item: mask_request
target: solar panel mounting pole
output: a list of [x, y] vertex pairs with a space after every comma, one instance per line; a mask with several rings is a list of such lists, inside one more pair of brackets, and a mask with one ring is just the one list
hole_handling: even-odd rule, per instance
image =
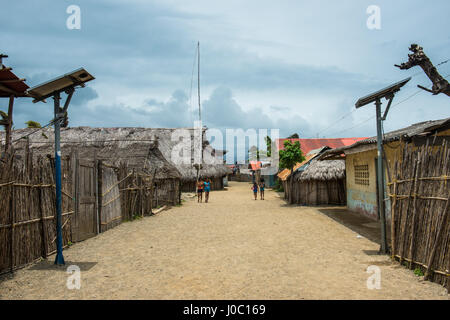
[[[385, 204], [384, 206], [385, 197], [384, 178], [383, 148], [383, 144], [382, 121], [386, 120], [387, 115], [392, 103], [394, 96], [405, 84], [411, 80], [411, 77], [410, 77], [385, 88], [362, 98], [357, 101], [355, 106], [358, 108], [374, 102], [376, 107], [377, 144], [377, 175], [378, 199], [378, 211], [380, 220], [381, 238], [381, 242], [380, 253], [387, 254], [388, 252], [386, 229]], [[383, 116], [381, 114], [381, 99], [385, 98], [389, 101]]]
[[56, 204], [57, 226], [56, 225], [57, 232], [56, 243], [57, 251], [55, 260], [55, 264], [60, 265], [64, 265], [65, 263], [63, 255], [62, 228], [62, 211], [61, 204], [62, 190], [61, 167], [61, 159], [60, 136], [60, 123], [62, 119], [60, 116], [60, 92], [56, 92], [53, 97], [54, 101], [54, 116], [55, 120], [54, 124], [55, 144], [55, 175], [56, 197]]
[[381, 114], [381, 100], [377, 99], [375, 103], [376, 107], [377, 131], [377, 173], [378, 195], [378, 209], [380, 218], [381, 230], [381, 245], [380, 252], [384, 254], [388, 252], [387, 248], [386, 225], [385, 218], [384, 193], [384, 176], [383, 153], [383, 147], [382, 124], [383, 120]]
[[[62, 223], [62, 189], [61, 159], [60, 132], [61, 124], [64, 120], [64, 127], [67, 127], [67, 110], [75, 90], [76, 86], [84, 87], [86, 82], [96, 79], [83, 68], [78, 69], [41, 84], [32, 88], [27, 91], [28, 95], [34, 98], [33, 103], [44, 101], [48, 98], [53, 98], [54, 102], [54, 118], [52, 121], [54, 125], [55, 145], [55, 178], [56, 200], [56, 250], [55, 264], [60, 265], [65, 265], [63, 254]], [[61, 92], [65, 92], [67, 97], [63, 108], [60, 108]]]

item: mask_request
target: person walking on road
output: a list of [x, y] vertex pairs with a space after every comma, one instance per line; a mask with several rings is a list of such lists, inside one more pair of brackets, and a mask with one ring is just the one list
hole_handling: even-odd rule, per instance
[[205, 203], [207, 203], [209, 199], [209, 195], [211, 187], [211, 182], [209, 178], [204, 182], [205, 201]]
[[256, 182], [254, 182], [252, 188], [251, 188], [254, 194], [254, 199], [257, 200], [258, 188], [258, 186]]
[[203, 192], [204, 184], [202, 180], [199, 180], [197, 183], [197, 190], [198, 202], [201, 203], [202, 201]]
[[264, 200], [264, 195], [265, 183], [263, 179], [262, 179], [260, 183], [259, 189], [260, 191], [260, 196], [261, 200]]

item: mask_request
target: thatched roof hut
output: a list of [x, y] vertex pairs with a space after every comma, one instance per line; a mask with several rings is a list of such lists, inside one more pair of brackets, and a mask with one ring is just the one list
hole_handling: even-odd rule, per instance
[[117, 167], [123, 164], [129, 168], [144, 172], [151, 175], [155, 174], [155, 179], [159, 180], [166, 179], [181, 179], [181, 174], [175, 166], [165, 159], [165, 158], [157, 146], [157, 143], [151, 142], [149, 143], [133, 143], [121, 148], [113, 144], [102, 147], [90, 146], [76, 149], [80, 157], [80, 158], [91, 159], [95, 157], [99, 160], [103, 160], [108, 163]]
[[[125, 156], [130, 159], [134, 157], [139, 158], [137, 155], [147, 153], [147, 145], [153, 143], [157, 143], [159, 150], [163, 157], [169, 161], [180, 172], [182, 181], [192, 181], [196, 180], [197, 173], [195, 168], [190, 164], [177, 164], [172, 161], [172, 151], [179, 141], [173, 141], [172, 136], [176, 129], [168, 128], [139, 128], [125, 127], [111, 128], [71, 127], [61, 129], [61, 147], [63, 154], [68, 152], [72, 147], [81, 146], [85, 149], [97, 148], [101, 153], [109, 156], [124, 159]], [[46, 150], [47, 153], [53, 153], [54, 132], [52, 128], [46, 128], [28, 136], [32, 150]], [[200, 174], [203, 177], [215, 178], [222, 177], [229, 173], [230, 169], [225, 166], [221, 158], [217, 158], [213, 164], [203, 164]], [[36, 130], [37, 129], [20, 129], [13, 131], [12, 136], [13, 141]], [[215, 156], [215, 150], [211, 147], [206, 139], [205, 129], [203, 129], [203, 147], [204, 153], [208, 153]], [[180, 128], [188, 131], [191, 136], [191, 141], [194, 140], [194, 128]], [[191, 146], [191, 152], [193, 149], [193, 142]], [[1, 132], [0, 137], [4, 139]]]
[[304, 171], [296, 175], [295, 178], [298, 181], [303, 181], [316, 180], [321, 181], [345, 179], [345, 160], [333, 160], [325, 161], [313, 160]]
[[294, 176], [294, 182], [292, 185], [292, 202], [297, 204], [306, 205], [327, 205], [331, 204], [338, 205], [344, 205], [346, 201], [345, 170], [345, 160], [337, 160], [321, 161], [316, 158], [297, 171]]

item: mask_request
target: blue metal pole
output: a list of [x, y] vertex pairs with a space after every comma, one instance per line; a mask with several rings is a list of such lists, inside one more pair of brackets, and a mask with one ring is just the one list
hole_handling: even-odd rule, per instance
[[57, 217], [56, 230], [57, 235], [56, 240], [57, 254], [56, 252], [55, 264], [60, 265], [64, 265], [65, 263], [63, 255], [62, 227], [62, 219], [61, 200], [62, 196], [61, 185], [61, 160], [60, 137], [60, 121], [59, 117], [60, 101], [60, 93], [56, 93], [53, 98], [54, 100], [54, 107], [55, 121], [54, 125], [55, 131], [55, 175], [56, 197], [56, 213]]
[[378, 210], [380, 219], [381, 231], [381, 246], [380, 251], [384, 254], [388, 253], [387, 243], [386, 228], [385, 216], [384, 193], [384, 176], [383, 153], [383, 146], [381, 125], [382, 121], [381, 110], [381, 102], [379, 98], [376, 102], [377, 133], [377, 173], [378, 195]]

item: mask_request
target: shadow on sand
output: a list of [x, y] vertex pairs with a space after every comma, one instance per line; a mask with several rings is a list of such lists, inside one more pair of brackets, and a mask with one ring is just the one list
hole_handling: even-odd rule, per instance
[[74, 265], [79, 267], [81, 272], [82, 271], [87, 271], [89, 270], [97, 264], [97, 262], [79, 262], [67, 261], [64, 263], [66, 264], [61, 266], [55, 265], [53, 260], [43, 260], [30, 267], [29, 270], [54, 270], [63, 271], [65, 272], [69, 266]]
[[[381, 242], [381, 236], [380, 223], [379, 221], [375, 221], [369, 218], [348, 210], [346, 207], [319, 207], [318, 211], [343, 225], [357, 233], [362, 236], [378, 244], [382, 243]], [[379, 254], [378, 252], [371, 250], [367, 250], [366, 254], [371, 255]], [[387, 238], [389, 243], [390, 235], [390, 231], [387, 227]]]

